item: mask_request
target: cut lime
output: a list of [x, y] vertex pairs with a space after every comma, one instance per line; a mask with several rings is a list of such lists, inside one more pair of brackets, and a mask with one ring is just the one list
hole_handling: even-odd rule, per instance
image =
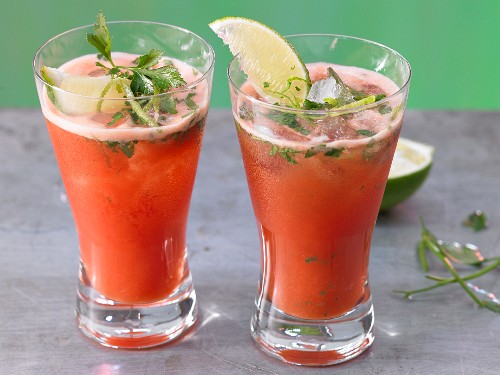
[[431, 168], [433, 160], [434, 148], [431, 146], [413, 141], [401, 137], [398, 142], [381, 205], [380, 211], [385, 211], [410, 197], [424, 182]]
[[48, 95], [51, 100], [62, 113], [73, 115], [77, 115], [99, 111], [110, 112], [120, 110], [124, 105], [123, 101], [99, 100], [98, 98], [108, 99], [113, 98], [124, 98], [124, 93], [118, 91], [115, 84], [111, 83], [111, 77], [108, 75], [96, 77], [73, 75], [54, 68], [43, 66], [41, 69], [41, 75], [49, 85], [59, 88], [64, 91], [56, 90], [48, 86]]
[[239, 17], [225, 17], [208, 24], [212, 29], [228, 46], [233, 55], [238, 57], [241, 69], [247, 74], [248, 79], [263, 98], [271, 103], [277, 102], [282, 105], [295, 106], [301, 106], [309, 91], [310, 85], [308, 70], [293, 46], [276, 31], [257, 21]]

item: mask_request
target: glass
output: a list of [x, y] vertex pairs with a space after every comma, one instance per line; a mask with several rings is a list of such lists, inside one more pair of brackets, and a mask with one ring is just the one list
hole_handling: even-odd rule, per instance
[[[41, 72], [42, 66], [57, 67], [81, 56], [88, 57], [70, 66], [72, 70], [91, 65], [99, 76], [100, 69], [95, 66], [96, 50], [86, 40], [86, 34], [93, 31], [90, 25], [65, 32], [48, 41], [35, 54], [33, 66], [41, 106], [75, 222], [79, 240], [80, 264], [76, 311], [79, 326], [85, 335], [108, 347], [135, 348], [155, 346], [176, 338], [194, 324], [197, 316], [196, 296], [187, 260], [186, 227], [190, 202], [209, 104], [215, 54], [209, 44], [190, 31], [166, 24], [130, 21], [126, 22], [109, 22], [107, 26], [112, 37], [113, 49], [131, 55], [113, 56], [114, 60], [128, 57], [130, 66], [137, 56], [145, 54], [154, 48], [164, 52], [165, 64], [175, 62], [188, 84], [168, 92], [135, 100], [78, 95], [52, 85]], [[157, 122], [156, 126], [145, 125], [134, 115], [138, 106]]]
[[287, 37], [306, 64], [320, 63], [308, 66], [313, 81], [319, 79], [318, 67], [329, 63], [362, 68], [363, 72], [335, 65], [336, 72], [344, 76], [347, 84], [354, 85], [357, 79], [366, 80], [362, 89], [377, 94], [370, 71], [380, 79], [382, 75], [392, 80], [392, 93], [374, 103], [351, 109], [318, 111], [286, 108], [261, 101], [255, 91], [249, 85], [236, 57], [230, 64], [228, 71], [232, 107], [253, 207], [260, 237], [261, 257], [261, 272], [251, 330], [254, 339], [264, 351], [289, 363], [318, 366], [338, 363], [356, 357], [373, 343], [374, 316], [368, 276], [370, 242], [401, 127], [411, 73], [409, 64], [401, 55], [387, 47], [370, 41], [339, 35], [296, 35]]

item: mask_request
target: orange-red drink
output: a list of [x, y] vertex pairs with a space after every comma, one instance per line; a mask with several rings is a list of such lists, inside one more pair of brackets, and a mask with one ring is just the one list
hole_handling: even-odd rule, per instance
[[[370, 346], [373, 340], [373, 311], [368, 274], [368, 268], [371, 239], [401, 127], [409, 83], [409, 66], [401, 56], [386, 47], [360, 39], [331, 35], [299, 35], [288, 38], [306, 64], [312, 86], [311, 91], [331, 85], [348, 86], [351, 104], [334, 106], [338, 99], [328, 97], [324, 103], [308, 101], [302, 107], [281, 105], [263, 98], [262, 89], [246, 78], [236, 57], [229, 67], [232, 107], [253, 207], [259, 232], [261, 252], [261, 274], [256, 301], [256, 309], [251, 325], [253, 337], [264, 350], [285, 361], [305, 365], [326, 365], [345, 361], [354, 357]], [[286, 90], [284, 95], [294, 96]]]
[[[93, 51], [85, 39], [92, 41], [92, 27], [85, 27], [69, 31], [47, 42], [35, 56], [34, 66], [42, 109], [77, 229], [81, 261], [76, 314], [81, 329], [88, 336], [106, 346], [132, 348], [149, 347], [173, 340], [195, 323], [197, 314], [196, 297], [187, 260], [186, 237], [187, 220], [209, 103], [214, 53], [205, 41], [188, 31], [164, 24], [119, 22], [108, 25], [113, 44], [121, 52]], [[106, 43], [104, 19], [100, 14], [93, 31], [101, 43]]]
[[119, 148], [128, 146], [113, 145], [112, 141], [103, 142], [83, 137], [65, 130], [48, 120], [47, 125], [78, 231], [81, 259], [87, 279], [98, 292], [110, 299], [124, 303], [137, 304], [158, 301], [172, 294], [189, 275], [189, 270], [186, 257], [186, 226], [189, 206], [202, 140], [205, 119], [204, 115], [183, 132], [174, 133], [153, 141], [132, 139], [133, 154], [130, 158]]

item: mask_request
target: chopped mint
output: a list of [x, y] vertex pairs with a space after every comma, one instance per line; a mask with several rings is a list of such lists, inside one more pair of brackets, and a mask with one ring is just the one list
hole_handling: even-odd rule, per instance
[[315, 256], [311, 257], [309, 257], [305, 259], [306, 264], [307, 263], [318, 262], [318, 258]]
[[391, 107], [384, 104], [385, 105], [380, 105], [378, 108], [379, 113], [382, 114], [386, 114], [391, 112], [392, 110], [392, 108]]
[[199, 106], [193, 101], [192, 97], [196, 95], [195, 93], [189, 93], [186, 98], [185, 101], [185, 102], [187, 106], [190, 110], [194, 110], [198, 109]]
[[160, 100], [160, 109], [164, 112], [171, 113], [169, 114], [174, 114], [178, 113], [177, 109], [176, 108], [176, 103], [174, 99], [171, 95], [164, 95]]
[[307, 150], [304, 157], [307, 158], [309, 158], [316, 155], [317, 153], [318, 155], [318, 151], [315, 151], [314, 148], [311, 148]]
[[267, 117], [272, 120], [280, 124], [288, 127], [304, 135], [308, 135], [310, 132], [306, 129], [301, 126], [297, 120], [297, 115], [293, 113], [289, 112], [277, 111], [270, 111]]
[[356, 131], [357, 133], [366, 137], [371, 137], [377, 134], [377, 133], [367, 129], [361, 129]]
[[134, 149], [135, 145], [138, 141], [123, 142], [111, 141], [107, 141], [109, 142], [105, 142], [109, 148], [110, 147], [114, 152], [118, 152], [121, 151], [127, 158], [131, 158], [134, 154]]
[[346, 148], [338, 148], [340, 149], [334, 148], [329, 148], [327, 152], [326, 150], [324, 154], [326, 156], [335, 157], [339, 157], [345, 149]]
[[273, 144], [269, 154], [273, 156], [277, 154], [279, 155], [291, 164], [297, 164], [297, 162], [294, 158], [295, 155], [301, 151], [297, 150], [296, 150], [292, 148], [284, 147], [279, 147]]
[[106, 126], [112, 126], [116, 124], [120, 119], [124, 118], [124, 114], [121, 112], [116, 112], [113, 116], [111, 121], [106, 124]]

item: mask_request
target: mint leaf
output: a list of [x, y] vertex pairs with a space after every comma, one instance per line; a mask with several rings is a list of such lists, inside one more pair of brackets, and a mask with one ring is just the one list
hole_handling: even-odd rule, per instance
[[111, 56], [111, 37], [107, 28], [104, 15], [102, 11], [98, 13], [96, 22], [94, 24], [94, 33], [87, 33], [86, 37], [88, 42], [96, 48], [100, 54], [114, 66]]
[[357, 133], [366, 137], [371, 137], [377, 134], [377, 133], [367, 129], [356, 130]]
[[121, 151], [127, 158], [131, 158], [134, 154], [134, 152], [135, 144], [139, 141], [122, 142], [112, 141], [109, 141], [104, 143], [114, 151], [112, 152], [117, 152]]
[[310, 132], [306, 129], [301, 126], [297, 120], [297, 116], [293, 113], [289, 112], [277, 111], [270, 111], [267, 117], [272, 120], [280, 124], [288, 127], [299, 133], [307, 136]]
[[307, 110], [316, 110], [325, 109], [326, 107], [326, 103], [320, 103], [312, 101], [308, 99], [305, 99], [303, 103], [303, 108]]
[[341, 153], [342, 154], [345, 149], [346, 148], [341, 148], [337, 149], [335, 148], [331, 148], [323, 154], [326, 156], [335, 157], [340, 157]]
[[186, 98], [185, 101], [186, 104], [190, 110], [194, 110], [198, 109], [199, 106], [193, 101], [192, 97], [196, 95], [195, 93], [189, 93]]
[[120, 119], [124, 118], [124, 114], [121, 112], [116, 112], [113, 116], [111, 121], [106, 124], [106, 126], [112, 126], [116, 124]]
[[162, 97], [160, 101], [160, 108], [163, 112], [167, 112], [171, 114], [175, 114], [179, 112], [177, 111], [176, 107], [176, 103], [174, 99], [171, 95], [167, 95], [163, 97]]
[[386, 105], [380, 105], [378, 108], [378, 112], [381, 114], [386, 114], [391, 112], [392, 110], [392, 108], [390, 106]]
[[316, 151], [312, 148], [311, 148], [307, 150], [304, 156], [304, 158], [309, 158], [316, 155], [317, 153], [318, 155], [318, 151]]

